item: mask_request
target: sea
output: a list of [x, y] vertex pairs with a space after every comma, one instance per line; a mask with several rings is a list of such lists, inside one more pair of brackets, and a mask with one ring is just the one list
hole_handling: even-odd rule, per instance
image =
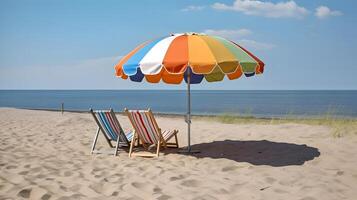
[[[357, 118], [357, 90], [247, 90], [193, 90], [191, 93], [191, 112], [195, 115], [230, 115], [256, 117], [260, 118], [283, 117], [313, 117], [326, 116], [348, 118]], [[0, 107], [7, 107], [31, 109], [60, 110], [63, 103], [64, 110], [73, 111], [87, 111], [91, 108], [98, 110], [102, 110], [112, 108], [117, 112], [122, 112], [125, 108], [132, 109], [144, 109], [151, 108], [154, 112], [170, 114], [185, 114], [187, 111], [187, 91], [183, 90], [0, 90]]]

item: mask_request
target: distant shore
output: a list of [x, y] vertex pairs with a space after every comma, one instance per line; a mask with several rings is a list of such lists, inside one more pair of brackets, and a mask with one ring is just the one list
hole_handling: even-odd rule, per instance
[[[288, 114], [280, 116], [273, 116], [269, 117], [263, 116], [255, 116], [246, 114], [238, 114], [236, 115], [231, 113], [213, 114], [199, 114], [191, 113], [192, 118], [193, 117], [204, 118], [210, 118], [225, 117], [241, 119], [249, 119], [266, 120], [270, 120], [274, 119], [279, 120], [289, 120], [287, 119], [296, 120], [305, 120], [312, 119], [314, 120], [330, 118], [335, 119], [340, 119], [357, 120], [357, 117], [349, 116], [345, 116], [329, 114], [330, 113], [311, 115], [296, 115]], [[47, 111], [56, 112], [62, 112], [62, 110], [60, 109], [42, 108], [29, 108], [7, 107], [0, 107], [1, 108], [9, 108], [29, 110]], [[153, 110], [154, 114], [162, 116], [173, 117], [183, 117], [187, 115], [182, 113], [161, 112], [157, 112]], [[78, 113], [89, 113], [90, 108], [87, 110], [65, 109], [64, 108], [63, 112]], [[124, 111], [113, 110], [117, 114], [125, 115]]]
[[[216, 115], [209, 115], [191, 114], [193, 120], [213, 121], [228, 124], [274, 124], [295, 123], [300, 124], [319, 125], [323, 125], [331, 128], [334, 136], [336, 137], [340, 137], [344, 135], [357, 135], [357, 118], [353, 117], [345, 117], [329, 115], [330, 114], [311, 116], [299, 116], [287, 115], [284, 117], [265, 117], [245, 116], [224, 114]], [[162, 113], [153, 111], [156, 116], [162, 116], [160, 117], [183, 119], [185, 118], [185, 114], [167, 113]], [[12, 109], [18, 109], [38, 111], [63, 112], [59, 109], [49, 109], [23, 108], [14, 108]], [[63, 110], [64, 113], [89, 113], [89, 108], [88, 111], [78, 110]], [[119, 112], [114, 110], [116, 114], [125, 116], [125, 112]]]

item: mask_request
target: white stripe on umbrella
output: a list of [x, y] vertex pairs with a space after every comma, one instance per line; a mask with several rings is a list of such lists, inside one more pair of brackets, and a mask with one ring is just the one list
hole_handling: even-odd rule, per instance
[[176, 34], [178, 35], [171, 36], [164, 39], [160, 41], [154, 46], [151, 49], [143, 58], [139, 63], [140, 68], [144, 75], [145, 74], [156, 74], [160, 73], [161, 70], [164, 57], [172, 41], [177, 37], [183, 35], [181, 34]]

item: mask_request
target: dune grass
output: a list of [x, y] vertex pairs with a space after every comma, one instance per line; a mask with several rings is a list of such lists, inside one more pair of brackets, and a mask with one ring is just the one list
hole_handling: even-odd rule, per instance
[[226, 114], [213, 117], [198, 117], [203, 118], [216, 121], [223, 123], [230, 124], [263, 124], [261, 125], [268, 124], [277, 124], [292, 123], [314, 125], [320, 125], [330, 127], [332, 131], [331, 132], [333, 137], [341, 137], [349, 135], [353, 135], [357, 136], [357, 118], [338, 118], [334, 117], [331, 113], [327, 113], [318, 117], [310, 118], [300, 118], [292, 116], [292, 114], [288, 114], [282, 118], [258, 118], [251, 116], [241, 116]]

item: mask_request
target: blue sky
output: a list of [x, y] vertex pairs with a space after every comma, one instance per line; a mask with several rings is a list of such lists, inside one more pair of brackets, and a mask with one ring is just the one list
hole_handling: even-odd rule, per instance
[[357, 67], [355, 59], [357, 55], [357, 2], [352, 0], [297, 0], [293, 1], [279, 0], [258, 1], [254, 0], [170, 1], [149, 0], [137, 1], [52, 0], [34, 1], [0, 0], [0, 89], [184, 89], [185, 85], [150, 84], [145, 82], [139, 83], [121, 80], [115, 77], [113, 67], [119, 58], [144, 41], [176, 32], [204, 32], [209, 34], [220, 35], [236, 41], [251, 51], [266, 63], [266, 69], [263, 75], [247, 78], [243, 77], [237, 80], [214, 83], [204, 83], [192, 87], [195, 89], [357, 89]]

